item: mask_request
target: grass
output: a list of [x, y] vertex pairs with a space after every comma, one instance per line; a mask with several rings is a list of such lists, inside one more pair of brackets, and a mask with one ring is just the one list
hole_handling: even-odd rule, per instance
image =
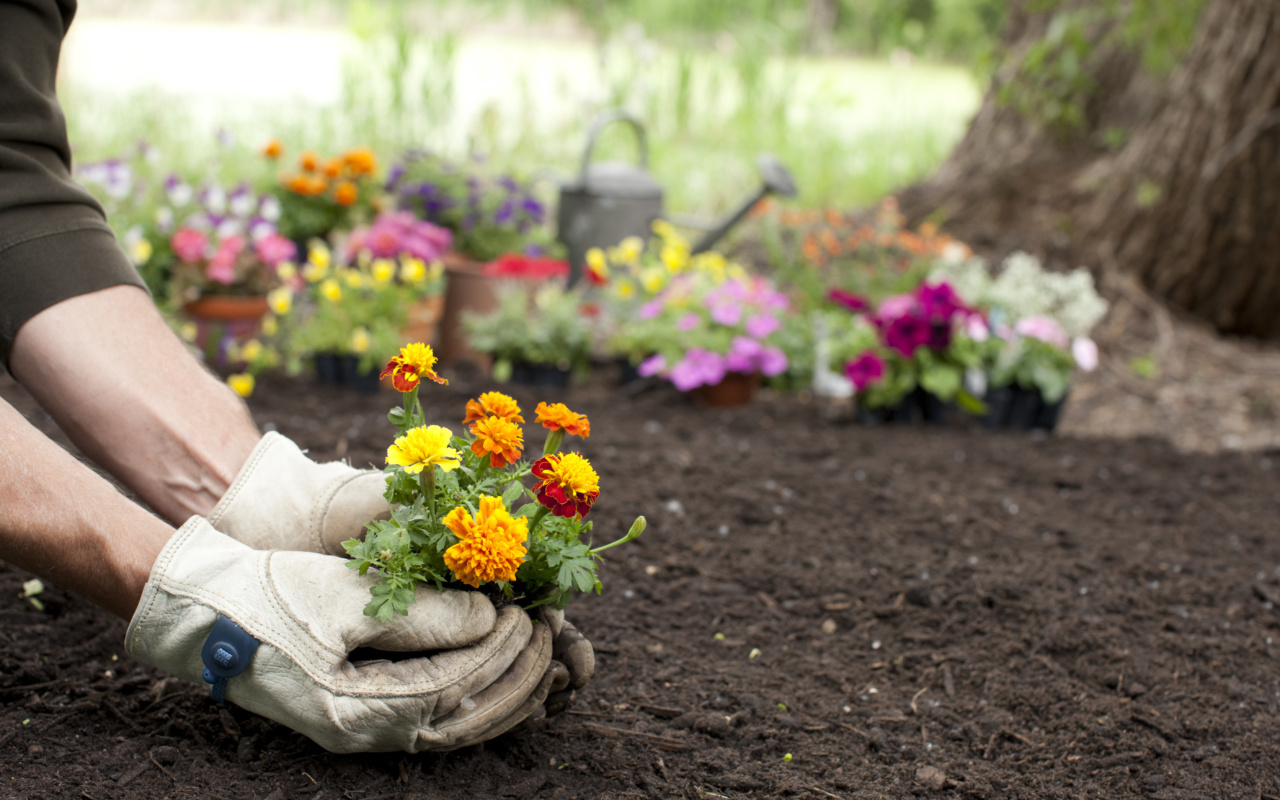
[[[588, 122], [599, 110], [622, 104], [642, 119], [648, 130], [652, 172], [667, 189], [667, 209], [709, 215], [722, 212], [755, 187], [754, 160], [758, 152], [773, 152], [792, 170], [806, 206], [858, 207], [930, 173], [958, 140], [980, 99], [976, 83], [963, 69], [917, 62], [906, 67], [882, 61], [769, 55], [763, 51], [666, 48], [634, 31], [599, 45], [579, 38], [547, 40], [462, 32], [424, 37], [386, 7], [364, 4], [349, 16], [347, 28], [166, 23], [84, 19], [76, 22], [60, 89], [78, 161], [114, 156], [141, 139], [159, 147], [165, 166], [227, 178], [261, 175], [266, 166], [253, 153], [269, 136], [280, 136], [294, 152], [307, 147], [325, 153], [365, 143], [387, 157], [414, 145], [459, 156], [480, 151], [498, 168], [551, 178], [566, 178], [578, 170]], [[599, 158], [634, 158], [635, 147], [628, 132], [618, 125], [602, 137]], [[233, 133], [237, 143], [229, 149], [217, 143], [219, 128]], [[225, 53], [228, 64], [207, 63], [208, 53]], [[131, 72], [129, 57], [141, 57]]]

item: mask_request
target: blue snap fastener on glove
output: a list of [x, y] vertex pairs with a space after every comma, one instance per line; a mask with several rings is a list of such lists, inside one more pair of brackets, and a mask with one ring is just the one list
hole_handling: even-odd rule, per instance
[[205, 682], [212, 684], [212, 697], [216, 703], [224, 705], [228, 680], [242, 673], [248, 666], [260, 642], [224, 615], [220, 615], [202, 647], [201, 656], [205, 667], [202, 677]]

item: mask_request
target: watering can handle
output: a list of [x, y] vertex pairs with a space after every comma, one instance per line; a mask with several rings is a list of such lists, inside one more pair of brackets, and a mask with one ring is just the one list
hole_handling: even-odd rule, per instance
[[604, 128], [613, 122], [624, 121], [630, 124], [636, 134], [639, 146], [639, 156], [640, 168], [648, 169], [648, 149], [645, 129], [638, 119], [625, 109], [618, 108], [603, 112], [593, 120], [588, 137], [587, 147], [584, 153], [580, 174], [580, 179], [585, 186], [587, 170], [599, 135]]

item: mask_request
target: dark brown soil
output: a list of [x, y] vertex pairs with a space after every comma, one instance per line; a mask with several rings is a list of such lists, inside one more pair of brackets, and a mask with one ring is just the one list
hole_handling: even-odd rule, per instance
[[[122, 652], [124, 623], [55, 588], [43, 614], [18, 597], [24, 572], [0, 566], [0, 796], [28, 797], [439, 798], [1035, 797], [1280, 798], [1280, 523], [1280, 458], [1262, 453], [1180, 454], [1164, 441], [1060, 438], [960, 429], [864, 428], [834, 425], [798, 398], [765, 396], [749, 407], [727, 411], [697, 408], [669, 389], [629, 396], [602, 380], [562, 393], [511, 391], [529, 409], [539, 399], [560, 399], [591, 416], [593, 433], [583, 448], [601, 472], [602, 495], [593, 512], [601, 537], [619, 535], [637, 512], [649, 516], [650, 530], [603, 567], [604, 595], [576, 601], [569, 614], [598, 647], [599, 673], [570, 713], [479, 747], [444, 755], [331, 756], [295, 733], [235, 708], [218, 710], [198, 688], [133, 663]], [[303, 382], [265, 382], [251, 404], [260, 423], [292, 437], [319, 458], [378, 463], [391, 431], [382, 416], [395, 397], [367, 398]], [[430, 415], [456, 425], [466, 398], [492, 386], [457, 375], [452, 386], [425, 393]], [[53, 428], [16, 385], [0, 381], [0, 393], [46, 431]]]

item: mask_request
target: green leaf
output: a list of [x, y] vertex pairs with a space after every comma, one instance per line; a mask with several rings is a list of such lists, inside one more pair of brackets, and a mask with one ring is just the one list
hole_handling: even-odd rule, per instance
[[513, 481], [502, 494], [501, 498], [504, 505], [509, 508], [517, 501], [525, 489], [519, 481]]

